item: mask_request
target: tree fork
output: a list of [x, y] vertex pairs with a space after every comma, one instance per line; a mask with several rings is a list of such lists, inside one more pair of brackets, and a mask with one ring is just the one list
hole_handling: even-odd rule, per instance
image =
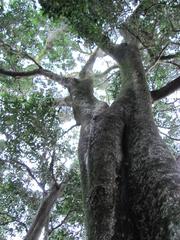
[[[175, 161], [160, 137], [157, 128], [154, 123], [151, 110], [151, 97], [147, 85], [144, 71], [138, 51], [137, 47], [127, 44], [121, 44], [112, 54], [119, 63], [123, 72], [124, 80], [119, 98], [110, 108], [105, 110], [99, 115], [93, 119], [91, 115], [88, 122], [85, 122], [81, 129], [81, 136], [79, 146], [79, 155], [81, 168], [82, 180], [84, 184], [84, 198], [86, 213], [87, 232], [88, 240], [92, 240], [105, 239], [109, 240], [126, 239], [150, 240], [159, 239], [175, 240], [179, 239], [178, 225], [179, 205], [179, 196], [178, 185], [180, 181]], [[84, 133], [85, 129], [90, 129], [88, 133], [89, 137]], [[172, 194], [172, 199], [174, 206], [172, 209], [170, 200]], [[160, 175], [156, 178], [156, 172], [157, 170]], [[175, 188], [174, 194], [171, 190]], [[171, 209], [174, 215], [170, 214]]]

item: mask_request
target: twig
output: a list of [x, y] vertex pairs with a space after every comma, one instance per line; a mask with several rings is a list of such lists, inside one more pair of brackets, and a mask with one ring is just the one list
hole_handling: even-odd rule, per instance
[[25, 164], [17, 160], [12, 159], [14, 160], [6, 160], [0, 159], [1, 162], [7, 162], [11, 164], [15, 163], [21, 166], [22, 167], [24, 167], [27, 171], [30, 176], [37, 184], [43, 191], [45, 190], [42, 188], [42, 184], [38, 181], [32, 172], [32, 170]]
[[42, 66], [33, 58], [29, 55], [29, 54], [25, 53], [23, 54], [25, 58], [29, 59], [33, 62], [40, 68], [42, 68]]
[[51, 233], [55, 230], [60, 227], [65, 223], [69, 216], [73, 211], [74, 210], [69, 210], [67, 214], [64, 218], [60, 223], [61, 224], [59, 224], [51, 229], [50, 231], [49, 229], [48, 235], [49, 237]]
[[79, 125], [76, 124], [70, 127], [70, 128], [63, 132], [63, 134], [59, 137], [61, 138], [62, 137], [70, 131], [77, 126]]
[[146, 72], [147, 73], [151, 71], [153, 67], [154, 68], [155, 67], [161, 58], [164, 51], [167, 47], [169, 44], [168, 42], [161, 50], [158, 56], [159, 57], [156, 57], [155, 61], [149, 66], [147, 70], [145, 70]]
[[176, 141], [180, 141], [180, 139], [172, 137], [165, 133], [161, 131], [160, 132], [161, 134], [172, 140]]

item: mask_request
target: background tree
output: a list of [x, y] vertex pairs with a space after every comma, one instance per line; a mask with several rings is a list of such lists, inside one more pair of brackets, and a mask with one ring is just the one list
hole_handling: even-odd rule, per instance
[[[8, 5], [3, 7], [1, 19], [3, 20], [1, 45], [2, 63], [0, 71], [2, 75], [2, 132], [6, 138], [2, 142], [3, 147], [2, 158], [2, 170], [7, 169], [3, 177], [5, 184], [12, 169], [16, 171], [16, 164], [19, 158], [22, 165], [22, 156], [28, 156], [28, 162], [34, 160], [31, 166], [36, 173], [36, 183], [43, 183], [51, 193], [53, 180], [56, 189], [65, 174], [60, 162], [62, 149], [68, 154], [69, 149], [63, 139], [63, 149], [59, 148], [62, 129], [58, 130], [63, 118], [64, 123], [65, 106], [72, 107], [76, 123], [81, 126], [81, 133], [79, 147], [79, 154], [86, 220], [87, 234], [89, 239], [162, 239], [179, 239], [179, 193], [178, 186], [179, 178], [177, 166], [158, 134], [153, 122], [151, 112], [151, 101], [156, 101], [165, 97], [179, 88], [180, 83], [177, 73], [179, 66], [176, 60], [179, 56], [178, 49], [178, 1], [142, 1], [137, 5], [132, 1], [105, 1], [75, 1], [76, 9], [73, 5], [73, 1], [52, 1], [48, 3], [44, 1], [40, 1], [45, 11], [56, 20], [51, 21], [41, 16], [39, 9], [35, 10], [36, 4], [13, 1]], [[155, 118], [159, 127], [169, 129], [162, 132], [171, 140], [178, 141], [178, 98], [172, 101], [168, 99], [162, 101], [154, 106]], [[76, 60], [89, 53], [95, 44], [116, 60], [116, 63], [103, 72], [93, 70], [96, 58], [103, 55], [98, 49], [91, 55], [79, 74], [73, 71], [75, 64], [73, 53]], [[94, 97], [92, 85], [92, 79], [97, 90], [104, 88], [110, 100], [116, 99], [111, 107]], [[38, 77], [33, 77], [40, 75], [49, 78], [68, 89], [70, 97], [64, 99], [57, 85]], [[138, 51], [141, 55], [151, 93], [151, 100], [147, 86]], [[68, 226], [53, 236], [53, 238], [65, 236]], [[17, 184], [19, 190], [21, 185], [23, 194], [28, 182], [26, 177], [21, 184]], [[54, 213], [50, 219], [55, 219], [57, 215], [62, 216], [66, 207], [62, 207], [62, 211]], [[13, 194], [16, 184], [5, 192]], [[125, 43], [118, 45], [119, 37], [123, 36]], [[83, 223], [75, 214], [75, 223]], [[60, 114], [56, 117], [57, 107], [61, 106]], [[41, 223], [38, 227], [47, 229], [45, 223]], [[173, 145], [176, 155], [178, 150], [178, 144]], [[56, 74], [57, 68], [61, 68], [61, 74]], [[34, 190], [30, 187], [30, 195], [34, 194]], [[19, 26], [18, 30], [14, 32], [14, 26]], [[27, 166], [21, 165], [29, 172]], [[28, 80], [31, 75], [34, 81]], [[37, 210], [38, 198], [36, 207], [31, 209]], [[29, 147], [34, 150], [29, 153]], [[72, 194], [72, 188], [67, 194]], [[81, 53], [77, 58], [77, 51]], [[29, 234], [26, 239], [31, 239]], [[70, 210], [65, 212], [67, 216]], [[4, 91], [9, 93], [4, 95]]]

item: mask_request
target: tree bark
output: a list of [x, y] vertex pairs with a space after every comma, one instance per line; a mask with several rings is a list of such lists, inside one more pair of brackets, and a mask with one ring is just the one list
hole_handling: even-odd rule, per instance
[[54, 184], [47, 196], [43, 199], [41, 204], [38, 210], [37, 214], [34, 219], [33, 223], [32, 223], [24, 240], [38, 240], [43, 228], [45, 225], [49, 217], [49, 214], [54, 204], [62, 192], [63, 192], [64, 186], [63, 184], [59, 186], [58, 186], [55, 184]]
[[[122, 89], [118, 99], [109, 107], [107, 107], [94, 98], [92, 93], [86, 94], [82, 87], [81, 98], [86, 105], [78, 102], [74, 106], [74, 111], [78, 112], [78, 120], [81, 125], [81, 131], [79, 145], [79, 156], [83, 189], [87, 231], [87, 239], [90, 240], [151, 240], [158, 239], [176, 240], [180, 239], [180, 195], [179, 191], [180, 175], [176, 162], [159, 135], [158, 130], [154, 123], [151, 108], [151, 97], [147, 85], [144, 70], [141, 61], [140, 55], [137, 47], [130, 44], [122, 44], [112, 49], [111, 54], [120, 65], [123, 76]], [[73, 85], [73, 92], [71, 88], [71, 97], [74, 93], [77, 99], [77, 89]]]

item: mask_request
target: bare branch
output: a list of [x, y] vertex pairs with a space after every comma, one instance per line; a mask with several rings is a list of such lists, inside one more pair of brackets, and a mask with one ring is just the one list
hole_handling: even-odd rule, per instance
[[161, 58], [164, 51], [167, 47], [169, 44], [166, 44], [162, 49], [159, 54], [158, 57], [156, 57], [155, 61], [152, 63], [146, 71], [147, 72], [151, 71], [151, 69], [155, 67]]
[[29, 240], [38, 239], [39, 236], [42, 230], [52, 208], [58, 197], [63, 194], [65, 186], [66, 185], [62, 184], [58, 187], [55, 185], [53, 185], [48, 194], [42, 201], [41, 205], [40, 206], [32, 224], [25, 238], [25, 240]]
[[64, 218], [64, 219], [60, 222], [61, 223], [51, 229], [50, 231], [49, 229], [48, 235], [49, 237], [51, 233], [55, 230], [61, 227], [67, 220], [69, 216], [73, 211], [74, 210], [69, 210], [67, 214]]
[[65, 131], [64, 132], [60, 137], [61, 138], [70, 131], [74, 128], [78, 126], [77, 124], [74, 125], [70, 127], [70, 128]]
[[161, 131], [160, 132], [161, 134], [174, 141], [180, 141], [180, 137], [179, 139], [177, 138], [172, 137], [165, 133]]
[[28, 59], [35, 63], [39, 68], [42, 68], [42, 66], [33, 58], [28, 54], [26, 53], [24, 53], [23, 56]]
[[172, 81], [168, 83], [168, 84], [161, 88], [160, 89], [151, 91], [151, 95], [153, 102], [161, 99], [168, 96], [169, 95], [175, 91], [178, 91], [176, 90], [180, 89], [180, 76], [178, 77]]

